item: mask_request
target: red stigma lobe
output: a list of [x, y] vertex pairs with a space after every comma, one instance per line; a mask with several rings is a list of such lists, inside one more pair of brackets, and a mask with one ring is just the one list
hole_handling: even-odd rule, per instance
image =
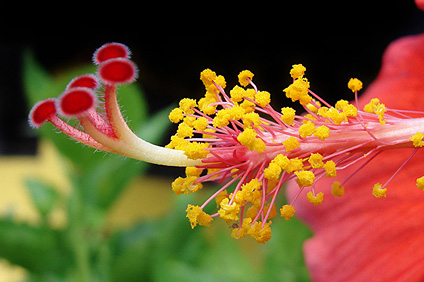
[[99, 87], [99, 83], [96, 77], [92, 74], [86, 74], [74, 78], [74, 79], [70, 81], [66, 88], [67, 89], [79, 87], [84, 87], [92, 89], [97, 89], [95, 88]]
[[99, 77], [105, 82], [109, 84], [131, 83], [136, 79], [137, 75], [137, 69], [134, 63], [127, 59], [123, 58], [114, 58], [116, 59], [111, 59], [104, 62], [99, 66], [98, 73]]
[[129, 58], [130, 54], [129, 48], [125, 45], [120, 43], [107, 43], [102, 46], [96, 50], [96, 51], [93, 55], [93, 60], [95, 64], [99, 64], [107, 60], [115, 58]]
[[58, 107], [60, 111], [63, 116], [77, 116], [81, 115], [85, 113], [92, 108], [95, 107], [96, 102], [95, 95], [91, 89], [83, 87], [78, 87], [76, 88], [72, 88], [64, 92], [59, 98], [58, 103]]
[[31, 126], [37, 128], [39, 127], [49, 119], [52, 115], [56, 114], [55, 99], [46, 99], [35, 104], [29, 116], [30, 117], [29, 121]]

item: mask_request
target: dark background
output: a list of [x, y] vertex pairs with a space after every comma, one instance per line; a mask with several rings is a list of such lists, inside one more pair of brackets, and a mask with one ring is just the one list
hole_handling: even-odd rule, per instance
[[357, 77], [364, 82], [365, 87], [371, 83], [378, 73], [383, 52], [390, 42], [404, 35], [416, 34], [424, 31], [424, 12], [418, 10], [412, 1], [385, 1], [384, 5], [372, 6], [372, 1], [337, 2], [339, 5], [319, 3], [312, 7], [300, 1], [275, 11], [269, 6], [270, 14], [264, 14], [250, 6], [250, 14], [237, 13], [230, 16], [234, 23], [230, 25], [224, 22], [217, 9], [204, 10], [204, 19], [196, 23], [183, 17], [175, 22], [166, 22], [155, 16], [151, 24], [140, 24], [138, 29], [113, 29], [89, 28], [58, 32], [28, 31], [4, 31], [0, 39], [0, 155], [36, 154], [36, 135], [27, 125], [28, 108], [33, 105], [26, 105], [21, 80], [21, 68], [22, 52], [27, 48], [33, 49], [40, 63], [50, 72], [55, 73], [72, 66], [90, 63], [93, 50], [107, 42], [121, 42], [129, 46], [133, 53], [132, 58], [139, 67], [139, 82], [148, 99], [149, 109], [152, 113], [185, 97], [200, 98], [204, 93], [204, 88], [199, 79], [199, 72], [208, 67], [225, 76], [229, 90], [237, 83], [237, 74], [244, 69], [249, 69], [255, 74], [254, 81], [259, 89], [270, 91], [275, 109], [290, 103], [281, 91], [291, 83], [289, 72], [292, 64], [301, 63], [307, 67], [306, 75], [311, 83], [311, 89], [332, 103], [341, 98], [351, 99], [351, 91], [345, 86], [351, 77]]

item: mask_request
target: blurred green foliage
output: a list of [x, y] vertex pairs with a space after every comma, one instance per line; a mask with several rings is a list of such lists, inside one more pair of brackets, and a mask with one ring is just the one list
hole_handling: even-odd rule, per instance
[[[187, 204], [197, 200], [191, 196], [176, 197], [174, 211], [161, 219], [135, 223], [132, 227], [122, 230], [109, 230], [105, 223], [105, 217], [112, 204], [116, 201], [132, 178], [146, 172], [147, 164], [126, 158], [98, 153], [59, 134], [49, 125], [41, 128], [38, 132], [41, 138], [49, 139], [72, 164], [68, 175], [73, 185], [71, 193], [64, 199], [55, 188], [48, 185], [41, 179], [27, 179], [26, 183], [30, 197], [42, 220], [38, 226], [15, 222], [12, 216], [0, 218], [0, 256], [28, 270], [29, 276], [27, 281], [103, 281], [197, 281], [310, 281], [303, 261], [302, 248], [303, 241], [310, 236], [309, 230], [295, 218], [289, 221], [274, 219], [272, 238], [266, 245], [258, 245], [249, 239], [233, 240], [227, 226], [216, 221], [212, 227], [191, 229], [185, 214]], [[131, 127], [143, 138], [152, 142], [159, 142], [169, 125], [167, 108], [151, 116], [147, 115], [146, 101], [137, 83], [119, 88], [120, 102]], [[26, 52], [24, 60], [24, 84], [30, 106], [41, 99], [58, 96], [64, 89], [69, 80], [76, 75], [95, 71], [90, 67], [83, 67], [65, 73], [58, 77], [51, 76], [38, 64], [31, 52]], [[48, 216], [58, 202], [65, 203], [67, 223], [63, 229], [54, 229], [47, 221]]]

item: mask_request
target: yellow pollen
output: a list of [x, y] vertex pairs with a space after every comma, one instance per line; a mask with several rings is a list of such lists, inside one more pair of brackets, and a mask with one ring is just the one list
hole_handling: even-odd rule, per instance
[[357, 115], [357, 110], [355, 106], [351, 104], [349, 104], [349, 102], [345, 100], [340, 100], [336, 103], [335, 108], [336, 109], [342, 111], [345, 116], [350, 117], [356, 117]]
[[294, 137], [289, 137], [289, 138], [283, 141], [282, 143], [285, 147], [286, 152], [289, 152], [294, 150], [298, 148], [300, 145], [299, 141]]
[[182, 123], [180, 123], [178, 127], [177, 132], [178, 137], [184, 138], [187, 137], [193, 137], [193, 128], [186, 123], [184, 122]]
[[379, 99], [375, 98], [373, 99], [371, 99], [371, 100], [368, 104], [364, 106], [364, 111], [370, 113], [374, 113], [378, 116], [379, 120], [379, 122], [383, 125], [385, 125], [386, 120], [384, 118], [384, 113], [386, 112], [386, 108], [385, 105], [380, 103]]
[[271, 100], [270, 97], [270, 93], [266, 91], [258, 91], [255, 96], [255, 100], [261, 107], [265, 107], [269, 104]]
[[247, 183], [242, 185], [241, 190], [239, 190], [236, 196], [237, 200], [236, 200], [239, 205], [243, 206], [246, 202], [250, 202], [254, 204], [258, 203], [260, 208], [260, 205], [261, 193], [259, 190], [262, 184], [256, 179], [252, 179], [251, 181]]
[[244, 115], [246, 111], [245, 110], [243, 107], [236, 105], [235, 104], [230, 110], [229, 114], [231, 119], [234, 120], [240, 120]]
[[424, 134], [420, 132], [415, 133], [411, 138], [408, 139], [408, 140], [413, 142], [414, 147], [422, 147], [424, 146], [424, 142], [423, 140]]
[[305, 105], [309, 104], [312, 99], [308, 94], [308, 90], [310, 85], [307, 79], [302, 77], [299, 77], [289, 86], [283, 90], [286, 94], [286, 98], [291, 98], [293, 102], [298, 101], [303, 105]]
[[386, 197], [386, 194], [387, 188], [382, 189], [382, 184], [378, 183], [373, 186], [373, 188], [372, 195], [378, 198]]
[[326, 176], [329, 177], [336, 177], [337, 175], [336, 169], [336, 165], [334, 161], [330, 160], [325, 163], [323, 167], [324, 168], [326, 172]]
[[238, 76], [238, 78], [240, 85], [244, 87], [248, 86], [254, 75], [253, 73], [248, 70], [243, 70], [245, 71], [240, 72]]
[[[246, 113], [254, 112], [255, 103], [248, 100], [244, 99], [242, 103], [239, 105], [243, 108], [244, 108]], [[250, 98], [248, 99], [254, 100], [255, 94], [255, 90], [251, 88], [250, 88], [246, 90], [245, 94], [245, 98]]]
[[199, 131], [204, 131], [208, 125], [208, 120], [204, 117], [200, 117], [196, 119], [192, 124], [194, 128], [195, 129]]
[[301, 64], [294, 64], [296, 65], [292, 65], [292, 69], [290, 70], [290, 74], [293, 79], [296, 79], [303, 76], [306, 70], [306, 68]]
[[210, 152], [205, 149], [210, 145], [207, 143], [191, 142], [184, 148], [182, 149], [186, 152], [184, 154], [190, 159], [204, 159], [209, 153]]
[[313, 172], [309, 171], [297, 171], [299, 172], [295, 172], [295, 173], [297, 177], [296, 181], [300, 187], [306, 187], [310, 186], [314, 183], [315, 179], [315, 176]]
[[243, 220], [242, 227], [233, 229], [231, 236], [236, 239], [239, 239], [247, 236], [249, 229], [250, 231], [252, 219], [248, 217], [247, 218], [243, 218]]
[[359, 79], [355, 78], [351, 78], [348, 83], [348, 88], [354, 92], [358, 91], [362, 89], [363, 84]]
[[317, 114], [323, 117], [327, 117], [327, 112], [328, 114], [329, 108], [327, 107], [322, 107], [318, 109]]
[[304, 115], [304, 116], [306, 119], [302, 121], [302, 124], [305, 124], [309, 121], [316, 121], [317, 119], [312, 115], [308, 113], [309, 114]]
[[295, 110], [292, 108], [289, 107], [285, 107], [281, 109], [281, 113], [282, 113], [281, 119], [285, 124], [289, 125], [293, 125], [293, 122], [295, 118]]
[[378, 115], [380, 124], [385, 125], [386, 120], [384, 118], [384, 113], [386, 112], [386, 108], [384, 104], [379, 104], [375, 112]]
[[213, 126], [217, 128], [221, 128], [228, 125], [231, 118], [231, 114], [230, 113], [231, 109], [223, 109], [219, 111], [213, 119]]
[[345, 113], [344, 112], [340, 112], [336, 109], [332, 107], [333, 108], [328, 109], [328, 110], [326, 113], [326, 117], [330, 118], [336, 125], [340, 125], [341, 123], [345, 121], [347, 122], [347, 118]]
[[236, 103], [237, 102], [241, 102], [246, 95], [246, 90], [241, 87], [236, 85], [230, 92], [231, 100]]
[[321, 104], [320, 102], [315, 100], [315, 99], [310, 100], [315, 102], [315, 104], [310, 103], [306, 105], [307, 108], [314, 113], [317, 113], [318, 111], [317, 105], [318, 106], [319, 106], [320, 108]]
[[216, 73], [213, 71], [209, 69], [205, 69], [205, 70], [201, 72], [200, 77], [207, 90], [207, 88], [214, 83], [213, 82], [213, 81], [216, 77]]
[[171, 142], [167, 145], [164, 147], [172, 149], [183, 150], [189, 145], [189, 141], [186, 140], [176, 135], [172, 135], [174, 136], [171, 136]]
[[182, 121], [191, 127], [193, 127], [193, 123], [196, 119], [196, 117], [186, 117], [183, 119], [184, 120]]
[[294, 159], [290, 159], [290, 162], [284, 169], [287, 173], [291, 173], [295, 171], [298, 171], [303, 169], [303, 160], [298, 158], [292, 158]]
[[266, 147], [266, 146], [262, 139], [258, 139], [256, 138], [257, 134], [256, 131], [250, 128], [245, 128], [243, 132], [238, 135], [237, 139], [240, 143], [241, 144], [246, 147], [251, 151], [255, 150], [260, 153], [264, 152]]
[[216, 79], [214, 81], [217, 85], [224, 89], [226, 86], [226, 82], [224, 76], [220, 75], [218, 75]]
[[295, 214], [295, 210], [293, 206], [287, 204], [283, 206], [282, 207], [280, 210], [281, 216], [285, 218], [285, 220], [290, 220]]
[[277, 163], [271, 162], [268, 167], [264, 171], [264, 177], [268, 179], [269, 180], [278, 180], [282, 171], [282, 169]]
[[326, 126], [322, 125], [324, 126], [319, 126], [316, 130], [314, 134], [314, 136], [318, 138], [319, 140], [324, 141], [325, 141], [326, 138], [330, 136], [330, 129]]
[[258, 221], [256, 222], [255, 222], [248, 232], [248, 234], [256, 240], [256, 242], [260, 243], [264, 243], [271, 239], [271, 230], [270, 225], [272, 222], [270, 221], [265, 224], [263, 228], [262, 227], [262, 222]]
[[227, 198], [228, 196], [228, 194], [226, 190], [224, 190], [218, 194], [215, 198], [215, 201], [217, 205], [218, 208], [223, 199]]
[[203, 170], [204, 169], [199, 169], [195, 167], [186, 167], [185, 172], [187, 177], [188, 176], [194, 176], [199, 177]]
[[197, 106], [196, 100], [187, 98], [185, 98], [180, 101], [179, 106], [183, 113], [187, 115], [195, 114], [194, 113], [193, 108]]
[[200, 189], [204, 188], [203, 187], [202, 183], [194, 183], [197, 179], [199, 177], [195, 176], [187, 176], [186, 178], [180, 177], [179, 177], [172, 182], [172, 189], [175, 193], [177, 195], [185, 194], [187, 195], [191, 193], [196, 192]]
[[290, 161], [288, 157], [282, 154], [278, 154], [271, 162], [272, 163], [274, 163], [280, 166], [282, 168], [280, 169], [286, 170], [290, 164]]
[[315, 124], [311, 121], [307, 121], [306, 123], [299, 127], [299, 134], [301, 138], [305, 138], [311, 136], [315, 133], [316, 129], [315, 128]]
[[187, 216], [185, 216], [189, 219], [192, 229], [198, 224], [204, 226], [210, 226], [211, 221], [213, 220], [211, 216], [199, 208], [201, 207], [192, 205], [189, 204], [187, 210], [186, 208]]
[[254, 127], [259, 127], [259, 125], [263, 122], [261, 122], [259, 114], [255, 113], [256, 112], [252, 112], [244, 115], [242, 119], [243, 119], [243, 123], [245, 127], [249, 128]]
[[220, 203], [220, 208], [218, 211], [220, 217], [228, 221], [234, 221], [239, 219], [238, 215], [240, 211], [240, 206], [238, 205], [234, 202], [230, 205], [229, 204], [229, 198], [224, 198]]
[[[250, 217], [252, 220], [257, 216], [259, 209], [260, 211], [260, 205], [258, 210], [255, 206], [250, 206], [252, 207], [249, 207], [246, 213], [246, 217]], [[276, 209], [274, 205], [273, 205], [269, 214], [268, 219], [271, 219], [277, 215]], [[268, 212], [269, 208], [269, 204], [263, 208], [264, 215], [265, 214]]]
[[313, 192], [311, 191], [307, 193], [307, 197], [308, 201], [314, 205], [321, 205], [323, 201], [324, 194], [321, 192], [319, 193], [315, 196]]
[[172, 123], [179, 123], [184, 117], [183, 112], [180, 108], [176, 108], [172, 110], [169, 115], [169, 118]]
[[321, 154], [317, 153], [311, 153], [310, 157], [309, 158], [309, 162], [312, 167], [313, 168], [317, 169], [318, 168], [323, 168], [324, 164], [322, 160], [323, 158], [323, 156]]
[[364, 106], [364, 111], [368, 113], [375, 113], [376, 110], [378, 105], [380, 104], [380, 102], [378, 98], [373, 98], [368, 104]]
[[421, 177], [416, 180], [416, 184], [419, 189], [423, 191], [424, 191], [424, 176], [422, 177]]
[[216, 109], [216, 105], [211, 106], [211, 104], [215, 103], [217, 100], [216, 96], [214, 93], [206, 92], [205, 97], [201, 98], [198, 103], [198, 108], [204, 113], [208, 115], [210, 115], [214, 114]]
[[[206, 139], [208, 139], [212, 138], [212, 139], [216, 138], [216, 137], [210, 134], [206, 134], [208, 133], [202, 135], [202, 137]], [[208, 128], [204, 129], [204, 132], [213, 133], [217, 132], [216, 131], [215, 129], [211, 129]]]
[[335, 181], [332, 185], [332, 189], [331, 191], [335, 198], [336, 197], [340, 197], [344, 195], [345, 191], [344, 187], [340, 185], [342, 184], [341, 183], [337, 181]]
[[349, 105], [349, 102], [345, 100], [342, 99], [342, 100], [337, 101], [335, 105], [335, 108], [338, 110], [342, 110], [347, 106]]

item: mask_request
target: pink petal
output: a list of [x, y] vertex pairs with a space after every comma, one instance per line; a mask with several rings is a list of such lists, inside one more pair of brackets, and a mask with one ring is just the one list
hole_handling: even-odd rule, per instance
[[[419, 151], [388, 186], [387, 198], [378, 199], [371, 195], [373, 185], [378, 182], [385, 183], [408, 157], [413, 150], [405, 149], [384, 152], [344, 185], [346, 192], [342, 198], [334, 198], [331, 193], [331, 185], [335, 179], [328, 178], [322, 179], [316, 186], [316, 192], [324, 192], [325, 196], [323, 204], [317, 207], [308, 202], [305, 195], [301, 195], [294, 205], [298, 216], [307, 222], [314, 231], [314, 236], [305, 243], [304, 249], [306, 262], [314, 281], [424, 281], [424, 207], [424, 193], [415, 186], [416, 178], [424, 175], [423, 165], [424, 151]], [[393, 42], [385, 52], [382, 68], [375, 82], [370, 86], [360, 100], [361, 105], [368, 103], [371, 98], [378, 98], [389, 107], [401, 109], [424, 110], [424, 35], [406, 37]], [[293, 198], [300, 188], [293, 182], [288, 185], [288, 198]], [[354, 171], [355, 167], [338, 172], [338, 179], [343, 180]]]

